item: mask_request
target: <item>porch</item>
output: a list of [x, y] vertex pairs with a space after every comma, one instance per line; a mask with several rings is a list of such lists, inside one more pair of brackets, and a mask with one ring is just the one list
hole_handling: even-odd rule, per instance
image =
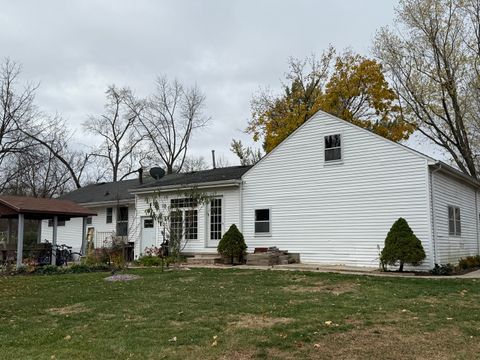
[[[31, 252], [32, 248], [24, 248], [25, 232], [25, 221], [31, 220], [36, 221], [38, 225], [37, 245], [41, 242], [40, 236], [41, 220], [50, 220], [52, 223], [52, 247], [57, 246], [57, 232], [59, 222], [69, 220], [72, 218], [83, 218], [82, 248], [80, 252], [85, 253], [86, 245], [86, 228], [88, 216], [96, 215], [96, 213], [73, 202], [65, 200], [46, 199], [16, 196], [0, 195], [0, 219], [6, 219], [6, 229], [0, 239], [0, 255], [3, 261], [15, 261], [17, 269], [22, 266], [26, 249]], [[51, 263], [56, 264], [55, 254], [55, 250], [51, 254]]]

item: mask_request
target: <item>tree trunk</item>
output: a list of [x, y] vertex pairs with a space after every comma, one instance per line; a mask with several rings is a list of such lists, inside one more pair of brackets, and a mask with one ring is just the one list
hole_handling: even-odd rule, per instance
[[399, 272], [403, 272], [404, 264], [404, 263], [402, 260], [400, 263]]

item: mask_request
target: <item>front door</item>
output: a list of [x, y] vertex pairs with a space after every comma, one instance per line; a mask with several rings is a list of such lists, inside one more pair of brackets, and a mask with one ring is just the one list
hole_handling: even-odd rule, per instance
[[223, 234], [223, 200], [221, 197], [212, 199], [208, 208], [208, 225], [207, 232], [208, 230], [207, 239], [208, 239], [207, 246], [209, 247], [216, 248]]
[[141, 245], [140, 252], [141, 254], [145, 254], [145, 249], [147, 248], [151, 248], [156, 246], [154, 220], [150, 217], [142, 217], [141, 220]]

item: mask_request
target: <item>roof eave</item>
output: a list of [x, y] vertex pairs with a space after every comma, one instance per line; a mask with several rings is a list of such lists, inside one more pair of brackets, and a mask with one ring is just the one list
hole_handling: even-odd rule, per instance
[[452, 167], [451, 166], [440, 161], [438, 161], [434, 163], [429, 165], [431, 167], [450, 175], [451, 176], [463, 181], [477, 188], [480, 188], [480, 181]]
[[112, 205], [134, 204], [135, 200], [133, 196], [132, 198], [120, 200], [97, 201], [93, 202], [78, 202], [79, 205], [89, 207], [105, 206]]
[[204, 189], [229, 186], [240, 186], [242, 180], [238, 179], [233, 179], [231, 180], [226, 180], [209, 182], [199, 183], [184, 184], [161, 186], [159, 185], [146, 188], [138, 188], [130, 189], [129, 191], [134, 194], [138, 194], [139, 195], [145, 193], [150, 193], [154, 191], [175, 191], [188, 189], [194, 187]]

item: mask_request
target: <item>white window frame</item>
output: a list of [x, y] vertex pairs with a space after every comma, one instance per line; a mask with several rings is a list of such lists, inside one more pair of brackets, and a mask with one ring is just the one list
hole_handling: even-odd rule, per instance
[[[271, 237], [272, 231], [272, 209], [269, 207], [258, 207], [254, 209], [254, 235], [256, 237]], [[269, 212], [269, 221], [268, 219], [269, 227], [269, 232], [256, 232], [255, 226], [257, 222], [256, 217], [256, 211], [258, 211], [259, 210], [268, 210]], [[263, 220], [259, 222], [268, 222], [264, 220]]]
[[[344, 138], [342, 133], [335, 133], [331, 134], [328, 134], [323, 136], [323, 149], [324, 165], [335, 164], [339, 164], [343, 163], [344, 157], [344, 150], [343, 152], [344, 146]], [[327, 149], [325, 145], [325, 141], [326, 137], [333, 136], [338, 136], [336, 135], [340, 136], [340, 159], [330, 160], [326, 160], [326, 153]], [[337, 147], [335, 148], [328, 148], [330, 149], [334, 149], [339, 148]]]
[[[107, 207], [105, 210], [105, 220], [106, 224], [112, 224], [113, 222], [114, 215], [113, 212], [113, 207]], [[109, 208], [111, 213], [109, 216]], [[110, 220], [109, 218], [110, 215]]]
[[[459, 206], [449, 205], [447, 206], [447, 210], [448, 232], [449, 236], [457, 237], [461, 237], [462, 228], [461, 223], [461, 211]], [[454, 229], [453, 234], [450, 230], [450, 209], [454, 210], [453, 211], [453, 219]], [[459, 214], [459, 218], [457, 222], [457, 219], [457, 210]], [[458, 229], [457, 223], [459, 223], [460, 231], [457, 231]]]
[[[214, 197], [213, 197], [208, 205], [208, 210], [207, 229], [207, 241], [220, 241], [223, 236], [224, 232], [225, 234], [224, 228], [224, 224], [225, 220], [224, 216], [225, 206], [225, 201], [223, 196], [216, 196]], [[213, 201], [214, 200], [219, 200], [221, 201], [220, 214], [220, 238], [218, 239], [212, 239], [211, 236], [212, 216], [211, 201]]]
[[[195, 241], [199, 240], [199, 207], [197, 201], [195, 206], [184, 206], [180, 206], [178, 207], [172, 206], [172, 200], [178, 200], [188, 201], [191, 199], [183, 198], [171, 198], [170, 201], [170, 219], [171, 217], [172, 211], [178, 211], [181, 215], [181, 223], [182, 229], [181, 227], [182, 236], [181, 241]], [[187, 231], [186, 233], [187, 225], [187, 218], [186, 214], [188, 211], [192, 211], [196, 212], [196, 225], [197, 225], [195, 233], [195, 237], [187, 237]], [[168, 226], [172, 227], [171, 222]]]

